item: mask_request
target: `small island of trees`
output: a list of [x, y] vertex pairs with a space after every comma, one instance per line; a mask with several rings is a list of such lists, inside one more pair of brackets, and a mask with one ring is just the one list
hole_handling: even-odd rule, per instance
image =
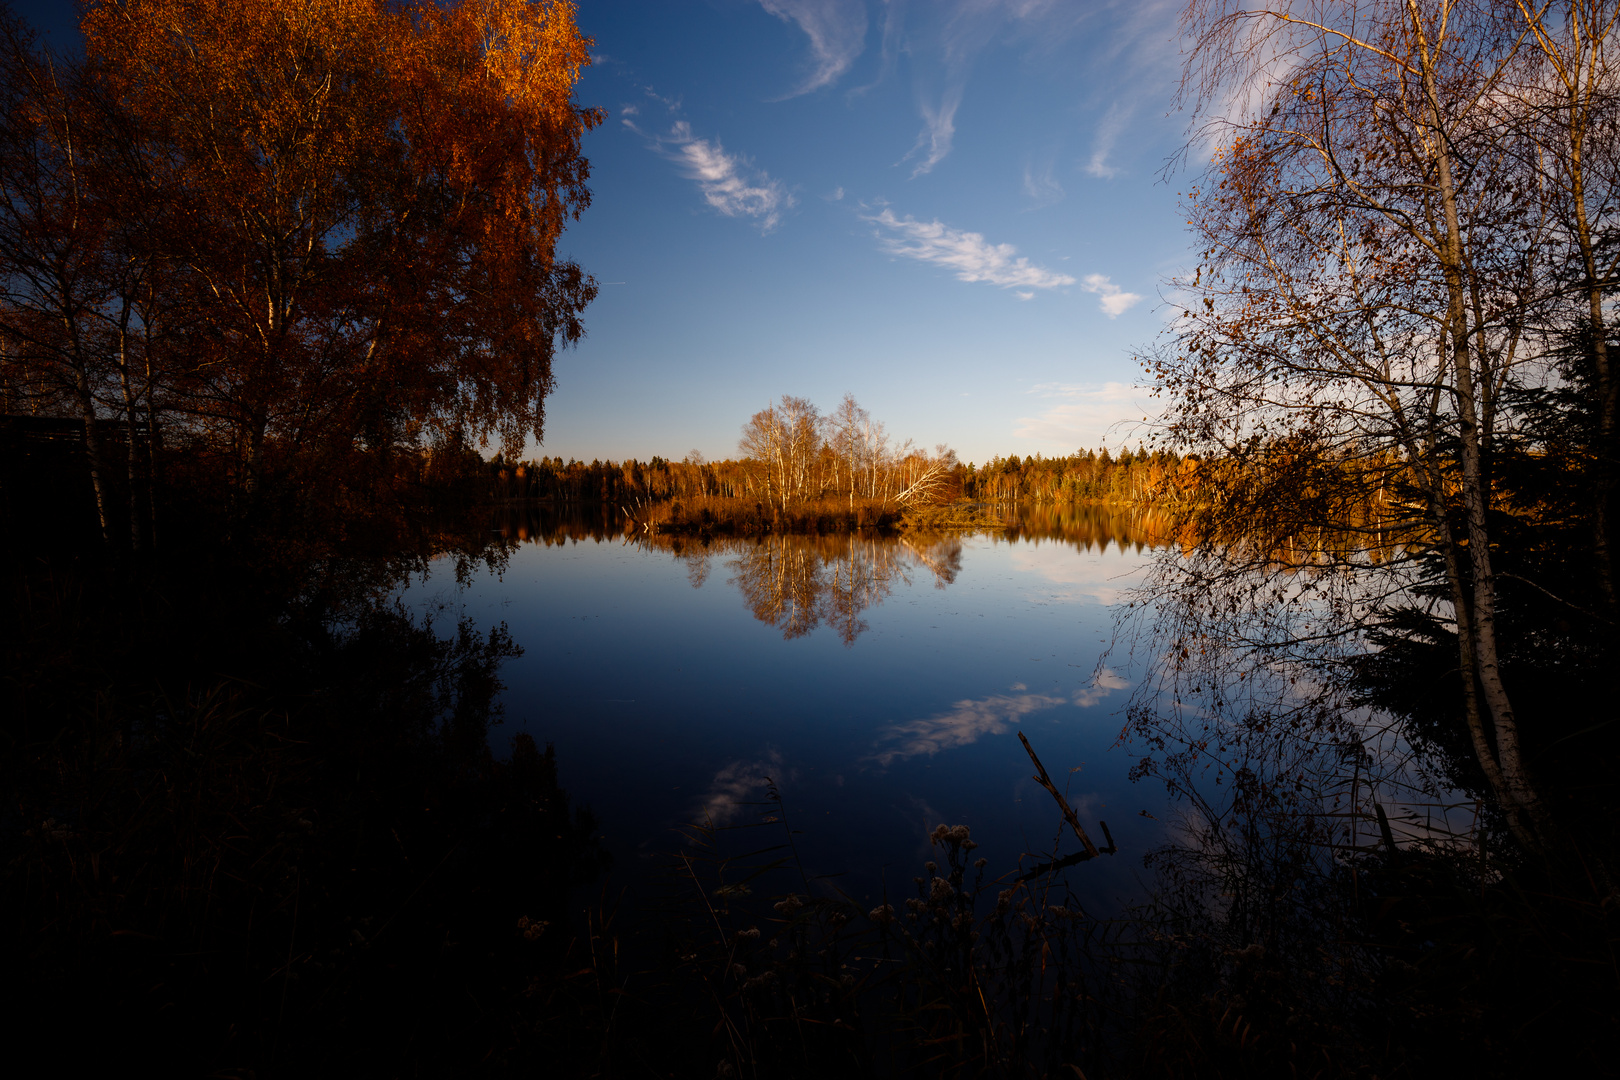
[[983, 526], [994, 519], [972, 511], [1003, 505], [1093, 503], [1121, 508], [1163, 508], [1186, 503], [1200, 485], [1200, 459], [1160, 449], [1080, 451], [1068, 456], [995, 457], [982, 466], [963, 462], [944, 444], [925, 450], [909, 439], [897, 444], [851, 393], [828, 415], [804, 398], [785, 396], [754, 415], [744, 426], [737, 457], [711, 462], [694, 450], [681, 460], [567, 461], [551, 457], [515, 462], [498, 453], [489, 461], [466, 445], [437, 451], [422, 464], [449, 484], [462, 484], [469, 496], [499, 502], [529, 501], [559, 504], [599, 503], [619, 510], [639, 526], [674, 533], [842, 532], [866, 528], [892, 529], [909, 520]]

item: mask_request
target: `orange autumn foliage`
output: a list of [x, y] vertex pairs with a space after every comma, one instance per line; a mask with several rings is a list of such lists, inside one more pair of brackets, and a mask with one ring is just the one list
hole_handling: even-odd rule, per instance
[[144, 316], [160, 330], [174, 397], [199, 425], [235, 440], [246, 485], [256, 484], [268, 453], [283, 460], [330, 443], [383, 445], [461, 430], [515, 447], [542, 430], [554, 349], [582, 335], [581, 311], [595, 295], [595, 283], [574, 263], [555, 258], [557, 237], [590, 202], [580, 138], [602, 118], [572, 96], [590, 47], [567, 0], [471, 0], [446, 6], [378, 0], [109, 0], [91, 5], [83, 21], [87, 62], [107, 100], [135, 131], [116, 182], [118, 201], [145, 255], [170, 270]]

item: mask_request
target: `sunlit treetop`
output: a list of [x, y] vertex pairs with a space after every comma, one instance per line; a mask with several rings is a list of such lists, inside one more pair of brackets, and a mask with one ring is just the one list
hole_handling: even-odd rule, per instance
[[166, 261], [185, 267], [192, 300], [227, 354], [207, 358], [211, 381], [254, 448], [269, 435], [298, 439], [382, 424], [384, 438], [457, 428], [515, 445], [541, 432], [554, 347], [582, 336], [580, 315], [596, 288], [578, 266], [554, 260], [556, 239], [590, 202], [580, 138], [602, 115], [575, 103], [573, 91], [590, 49], [567, 0], [475, 0], [446, 6], [361, 0], [125, 0], [91, 4], [83, 21], [87, 64], [140, 133], [141, 163], [128, 191], [148, 226], [144, 234]]

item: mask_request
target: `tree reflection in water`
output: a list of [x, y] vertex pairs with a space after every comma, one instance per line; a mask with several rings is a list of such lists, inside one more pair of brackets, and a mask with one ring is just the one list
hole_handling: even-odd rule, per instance
[[1086, 551], [1141, 552], [1168, 542], [1174, 531], [1165, 516], [1152, 510], [1129, 510], [1085, 504], [1056, 506], [1007, 506], [998, 508], [999, 524], [971, 533], [912, 532], [896, 536], [867, 533], [816, 535], [794, 534], [696, 537], [649, 532], [608, 505], [512, 504], [496, 512], [492, 531], [508, 543], [561, 544], [618, 541], [672, 556], [683, 563], [693, 589], [706, 584], [719, 558], [756, 619], [780, 629], [785, 639], [804, 638], [821, 625], [833, 629], [847, 646], [869, 629], [862, 613], [884, 601], [898, 585], [911, 585], [914, 572], [927, 572], [940, 590], [953, 583], [962, 569], [964, 537], [978, 536], [991, 542], [1056, 541]]
[[935, 534], [923, 536], [877, 537], [845, 534], [830, 536], [778, 535], [731, 539], [711, 539], [707, 543], [656, 535], [639, 539], [644, 546], [668, 551], [684, 563], [693, 588], [702, 586], [709, 576], [713, 558], [720, 556], [755, 619], [781, 629], [784, 639], [803, 638], [819, 626], [829, 626], [849, 646], [869, 627], [862, 614], [888, 597], [897, 584], [910, 585], [914, 571], [930, 573], [938, 589], [953, 583], [962, 566], [962, 538]]

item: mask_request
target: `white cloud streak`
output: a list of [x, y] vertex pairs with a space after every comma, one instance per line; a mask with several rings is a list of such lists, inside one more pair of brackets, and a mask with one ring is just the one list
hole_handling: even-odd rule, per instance
[[938, 221], [918, 221], [908, 216], [898, 219], [891, 209], [886, 208], [876, 215], [863, 215], [863, 219], [883, 227], [877, 234], [881, 248], [892, 255], [914, 259], [954, 270], [958, 279], [967, 282], [986, 282], [1003, 288], [1052, 289], [1075, 284], [1076, 278], [1031, 264], [1027, 258], [1018, 256], [1016, 248], [1008, 244], [990, 244], [981, 234], [951, 228]]
[[892, 742], [897, 743], [871, 755], [871, 760], [886, 768], [895, 761], [923, 755], [932, 756], [942, 751], [970, 745], [986, 735], [1004, 734], [1025, 715], [1067, 704], [1067, 699], [1055, 695], [1027, 694], [999, 695], [958, 701], [949, 712], [890, 726], [880, 738], [879, 743]]
[[1094, 133], [1090, 158], [1084, 171], [1095, 178], [1111, 179], [1118, 175], [1120, 170], [1107, 162], [1132, 110], [1116, 103], [1108, 111]]
[[1026, 163], [1023, 175], [1023, 184], [1025, 192], [1031, 203], [1030, 209], [1039, 209], [1057, 203], [1065, 197], [1065, 191], [1054, 175], [1054, 162], [1049, 158], [1038, 167], [1032, 163]]
[[[905, 69], [910, 70], [924, 129], [903, 161], [916, 160], [913, 178], [933, 170], [951, 152], [965, 90], [986, 48], [1016, 48], [1026, 64], [1041, 70], [1073, 69], [1079, 47], [1087, 57], [1082, 63], [1103, 85], [1153, 88], [1139, 91], [1145, 101], [1157, 103], [1164, 87], [1177, 83], [1182, 44], [1174, 32], [1182, 0], [1141, 0], [1080, 3], [1075, 0], [883, 0], [881, 59], [872, 83], [853, 92], [864, 93]], [[1130, 150], [1139, 137], [1128, 125], [1139, 105], [1133, 103], [1109, 110], [1095, 133], [1089, 155], [1079, 157], [1079, 166], [1093, 176], [1111, 177], [1119, 171], [1111, 162], [1117, 142]]]
[[1112, 284], [1109, 276], [1098, 274], [1089, 274], [1082, 280], [1081, 286], [1087, 292], [1101, 296], [1099, 307], [1112, 320], [1142, 300], [1140, 295], [1123, 291], [1119, 286]]
[[1054, 402], [1038, 415], [1018, 419], [1014, 431], [1015, 437], [1031, 440], [1069, 452], [1077, 448], [1099, 446], [1105, 442], [1116, 445], [1147, 417], [1153, 415], [1153, 403], [1144, 389], [1117, 382], [1101, 384], [1044, 384], [1033, 388], [1033, 392]]
[[957, 85], [943, 94], [936, 108], [923, 101], [919, 107], [925, 124], [911, 152], [907, 155], [907, 159], [922, 154], [922, 159], [912, 172], [912, 178], [928, 173], [950, 153], [955, 132], [954, 117], [961, 103], [964, 87]]
[[1022, 42], [1034, 53], [1060, 52], [1082, 23], [1090, 20], [1097, 5], [1077, 4], [1068, 0], [886, 0], [880, 80], [898, 69], [897, 59], [902, 53], [910, 57], [923, 127], [905, 161], [916, 160], [912, 179], [933, 171], [952, 152], [958, 111], [979, 56], [994, 42]]
[[[1094, 706], [1116, 690], [1128, 688], [1130, 684], [1109, 669], [1103, 669], [1090, 685], [1075, 692], [1071, 697], [1031, 693], [999, 694], [956, 702], [949, 711], [931, 717], [890, 725], [877, 740], [881, 748], [867, 759], [885, 767], [896, 761], [966, 747], [986, 736], [1005, 734], [1025, 716], [1066, 705], [1087, 708]], [[1025, 691], [1024, 683], [1012, 685], [1013, 691]]]
[[[1076, 557], [1077, 552], [1100, 555], [1116, 545], [1115, 539], [1096, 541], [1076, 540], [1070, 545], [1051, 544], [1021, 547], [1012, 552], [1012, 565], [1024, 574], [1043, 579], [1043, 584], [1027, 594], [1031, 603], [1059, 601], [1111, 606], [1126, 599], [1131, 591], [1139, 586], [1148, 568], [1151, 556], [1131, 552], [1134, 557], [1127, 560], [1116, 558]], [[1102, 682], [1080, 692], [1075, 703], [1085, 708], [1103, 697], [1095, 691], [1115, 688]], [[1116, 555], [1123, 555], [1135, 546], [1130, 540], [1119, 540]], [[1080, 448], [1070, 444], [1063, 448], [1068, 453]]]
[[845, 73], [864, 49], [867, 26], [865, 0], [759, 0], [764, 9], [784, 21], [796, 24], [809, 38], [813, 69], [801, 85], [788, 96], [798, 96], [832, 84]]
[[1074, 705], [1083, 708], [1093, 707], [1111, 695], [1114, 691], [1128, 689], [1131, 683], [1110, 669], [1104, 667], [1094, 678], [1091, 684], [1077, 693], [1074, 699]]
[[686, 120], [674, 123], [669, 135], [657, 138], [655, 142], [658, 149], [677, 162], [686, 176], [696, 181], [707, 203], [724, 216], [753, 218], [764, 232], [771, 232], [780, 222], [781, 214], [796, 205], [796, 201], [782, 182], [753, 167], [746, 158], [726, 153], [719, 141], [694, 137]]

